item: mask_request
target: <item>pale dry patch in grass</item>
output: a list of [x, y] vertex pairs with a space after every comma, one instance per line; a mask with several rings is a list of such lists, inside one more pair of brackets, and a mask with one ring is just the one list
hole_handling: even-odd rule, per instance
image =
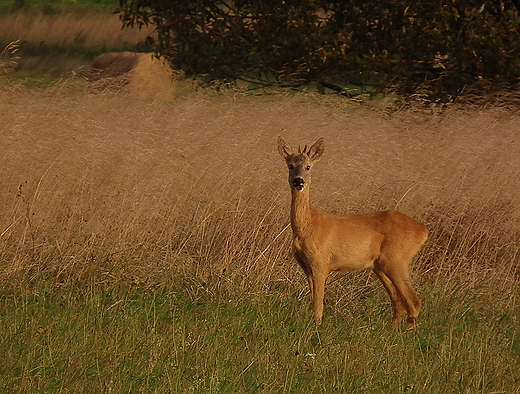
[[118, 52], [109, 52], [96, 57], [93, 61], [88, 76], [89, 86], [94, 90], [101, 92], [108, 91], [124, 93], [129, 93], [133, 98], [148, 99], [155, 99], [165, 101], [172, 100], [176, 95], [180, 77], [180, 73], [174, 73], [168, 62], [158, 58], [152, 53]]
[[[95, 94], [57, 87], [34, 94], [34, 90], [7, 88], [0, 92], [1, 155], [0, 186], [1, 283], [6, 289], [25, 285], [46, 276], [61, 286], [93, 279], [98, 282], [137, 281], [151, 284], [168, 283], [184, 276], [203, 286], [222, 287], [236, 293], [268, 291], [280, 281], [305, 291], [303, 276], [290, 256], [289, 195], [284, 166], [276, 152], [276, 139], [279, 134], [295, 145], [325, 137], [326, 151], [315, 172], [312, 195], [316, 206], [335, 214], [396, 208], [427, 224], [432, 234], [414, 269], [414, 278], [422, 287], [434, 282], [453, 292], [463, 282], [488, 294], [511, 294], [518, 283], [520, 164], [520, 125], [517, 114], [500, 109], [451, 111], [437, 116], [407, 112], [388, 115], [337, 99], [309, 95], [261, 97], [196, 93], [173, 102], [142, 100], [119, 94]], [[349, 282], [332, 280], [330, 298], [342, 299]]]

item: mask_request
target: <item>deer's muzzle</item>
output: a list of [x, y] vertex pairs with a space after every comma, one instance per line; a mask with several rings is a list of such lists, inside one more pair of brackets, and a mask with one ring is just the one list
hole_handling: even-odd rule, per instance
[[292, 184], [293, 186], [296, 190], [301, 192], [303, 189], [305, 184], [305, 180], [304, 179], [300, 177], [297, 177], [292, 180]]

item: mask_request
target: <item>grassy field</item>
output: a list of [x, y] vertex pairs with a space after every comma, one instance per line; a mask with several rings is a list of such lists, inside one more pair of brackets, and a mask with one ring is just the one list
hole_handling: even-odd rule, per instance
[[[519, 269], [520, 125], [517, 108], [455, 108], [439, 113], [404, 110], [392, 113], [339, 99], [310, 94], [253, 96], [239, 93], [192, 92], [169, 102], [138, 99], [123, 92], [93, 92], [77, 79], [42, 89], [0, 84], [0, 153], [3, 164], [0, 168], [0, 392], [19, 393], [111, 392], [176, 393], [520, 393]], [[395, 208], [424, 222], [430, 228], [430, 239], [413, 267], [413, 280], [425, 307], [416, 331], [388, 331], [391, 305], [380, 283], [368, 272], [329, 277], [324, 322], [318, 329], [312, 322], [306, 281], [290, 254], [289, 196], [285, 166], [275, 147], [278, 134], [296, 146], [325, 136], [326, 152], [314, 171], [312, 196], [315, 206], [336, 214]]]
[[100, 0], [71, 1], [73, 0], [54, 1], [27, 0], [4, 2], [0, 4], [0, 53], [11, 42], [18, 42], [20, 46], [17, 70], [17, 74], [23, 76], [39, 74], [49, 74], [53, 76], [67, 76], [85, 73], [96, 56], [104, 52], [137, 51], [149, 51], [144, 42], [145, 37], [153, 32], [153, 28], [133, 29], [123, 29], [118, 15], [113, 13], [118, 5], [118, 1]]

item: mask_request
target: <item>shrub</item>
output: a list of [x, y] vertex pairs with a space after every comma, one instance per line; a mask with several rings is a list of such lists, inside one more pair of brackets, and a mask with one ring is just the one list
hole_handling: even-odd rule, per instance
[[412, 93], [424, 89], [430, 97], [447, 98], [460, 93], [466, 87], [504, 88], [516, 85], [520, 71], [520, 25], [518, 0], [501, 1], [467, 0], [397, 0], [391, 1], [369, 0], [363, 2], [312, 0], [279, 0], [268, 2], [257, 0], [181, 0], [173, 2], [161, 0], [120, 0], [119, 13], [124, 26], [145, 25], [153, 24], [156, 28], [156, 38], [148, 38], [157, 53], [169, 60], [173, 67], [185, 71], [188, 76], [203, 76], [210, 80], [232, 81], [241, 78], [288, 83], [307, 83], [313, 81], [353, 84], [375, 83], [381, 89], [396, 88], [399, 92]]

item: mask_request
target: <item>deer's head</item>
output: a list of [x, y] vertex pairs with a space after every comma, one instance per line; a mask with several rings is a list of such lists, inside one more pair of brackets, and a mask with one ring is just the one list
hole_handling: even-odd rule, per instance
[[324, 140], [322, 137], [309, 148], [308, 149], [306, 144], [302, 150], [300, 146], [297, 153], [293, 153], [291, 146], [280, 136], [278, 139], [278, 150], [280, 154], [286, 161], [289, 171], [289, 183], [293, 191], [301, 192], [310, 184], [311, 172], [312, 167], [320, 158], [324, 150]]

